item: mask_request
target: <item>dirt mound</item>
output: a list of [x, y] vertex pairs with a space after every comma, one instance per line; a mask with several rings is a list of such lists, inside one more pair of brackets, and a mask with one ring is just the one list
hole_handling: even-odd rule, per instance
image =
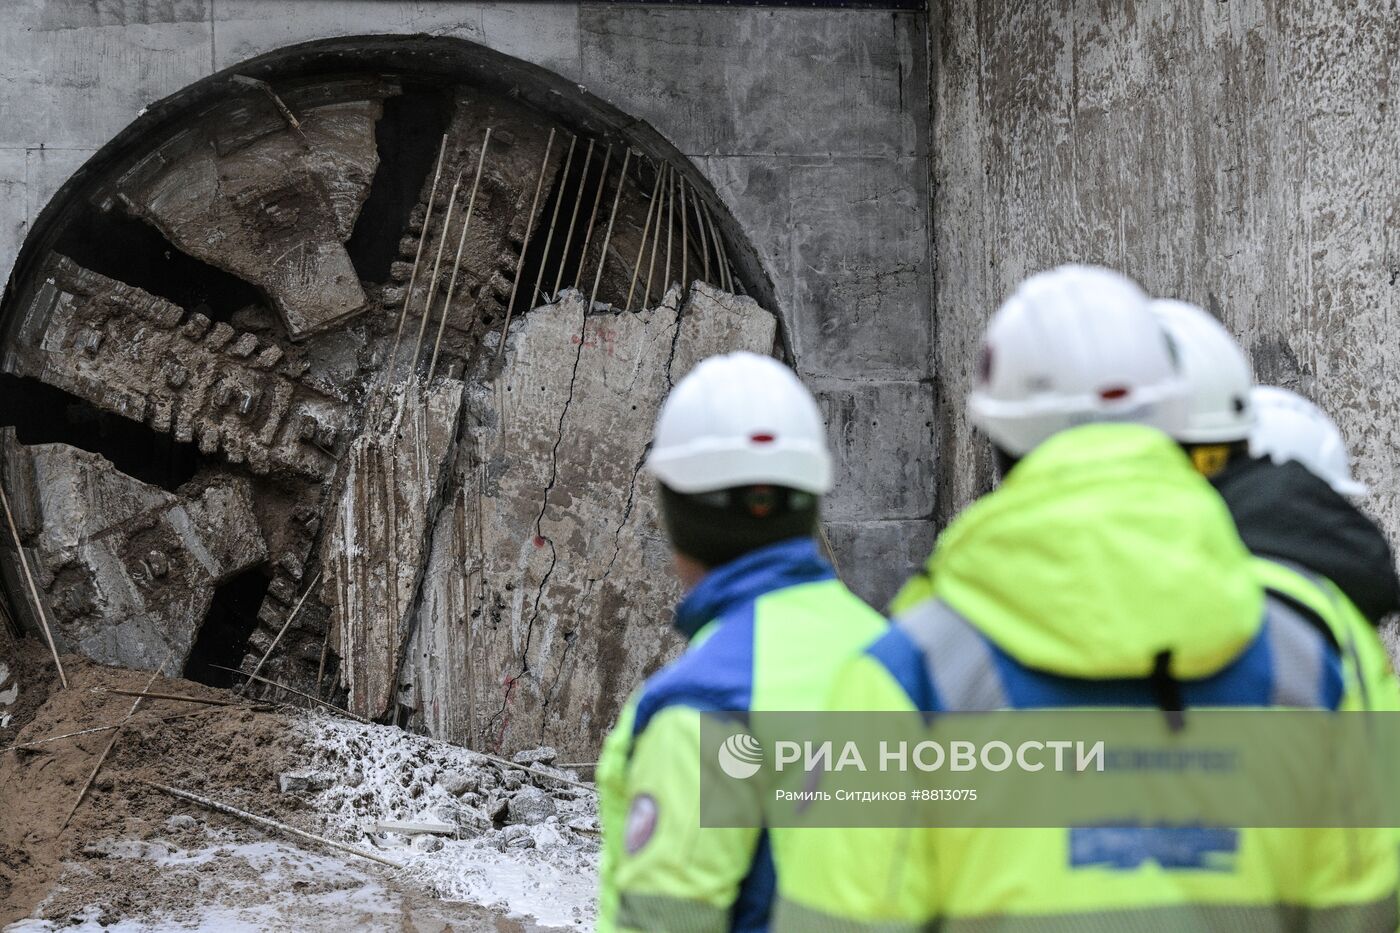
[[[148, 699], [131, 719], [83, 803], [63, 827], [81, 788], [112, 736], [111, 731], [97, 731], [0, 753], [0, 925], [29, 915], [62, 873], [64, 863], [94, 857], [93, 846], [115, 839], [146, 840], [169, 835], [166, 820], [178, 809], [169, 797], [138, 782], [151, 780], [176, 785], [279, 819], [295, 819], [300, 801], [278, 793], [278, 772], [300, 740], [281, 715], [238, 707], [200, 707], [187, 702]], [[70, 689], [58, 690], [51, 660], [46, 667], [31, 642], [19, 644], [21, 698], [9, 728], [0, 732], [6, 747], [120, 722], [130, 709], [134, 698], [107, 691], [144, 689], [150, 677], [147, 673], [101, 666], [72, 655], [63, 658]], [[231, 693], [173, 678], [157, 678], [150, 691], [223, 700], [235, 699]], [[209, 826], [233, 828], [234, 821], [208, 813]]]
[[0, 748], [7, 747], [17, 741], [16, 736], [33, 718], [58, 682], [56, 668], [47, 649], [41, 642], [31, 639], [14, 640], [0, 624], [0, 666], [5, 670], [0, 675], [0, 740]]

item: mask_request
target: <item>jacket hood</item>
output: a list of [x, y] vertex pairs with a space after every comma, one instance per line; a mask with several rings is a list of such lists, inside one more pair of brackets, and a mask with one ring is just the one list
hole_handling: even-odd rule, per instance
[[1400, 611], [1400, 586], [1390, 545], [1377, 524], [1297, 461], [1279, 464], [1262, 457], [1234, 463], [1215, 479], [1216, 486], [1233, 515], [1240, 535], [1249, 550], [1260, 556], [1290, 561], [1331, 580], [1374, 625], [1391, 612]]
[[764, 546], [710, 571], [677, 605], [673, 622], [677, 630], [688, 639], [693, 639], [704, 626], [735, 608], [752, 602], [767, 593], [788, 587], [835, 578], [834, 569], [821, 555], [813, 538], [799, 537]]
[[933, 593], [969, 619], [1002, 650], [1030, 668], [1087, 679], [1149, 677], [1159, 653], [1170, 652], [1168, 672], [1182, 680], [1211, 675], [1236, 658], [1261, 627], [1264, 601], [1247, 552], [1220, 497], [1193, 468], [1176, 442], [1152, 428], [1124, 424], [1094, 424], [1062, 432], [1039, 446], [1010, 472], [999, 489], [972, 505], [943, 535], [928, 566]]

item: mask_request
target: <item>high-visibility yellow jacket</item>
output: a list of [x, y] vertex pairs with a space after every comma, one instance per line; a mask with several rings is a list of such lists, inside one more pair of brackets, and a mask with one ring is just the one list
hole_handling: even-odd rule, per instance
[[1331, 581], [1301, 566], [1265, 557], [1258, 557], [1254, 562], [1255, 575], [1268, 592], [1281, 596], [1302, 608], [1313, 618], [1324, 624], [1340, 654], [1345, 683], [1342, 709], [1384, 712], [1400, 712], [1400, 683], [1375, 628]]
[[[895, 600], [895, 626], [840, 672], [830, 705], [834, 709], [910, 711], [1154, 706], [1162, 677], [1169, 677], [1187, 707], [1272, 707], [1336, 709], [1344, 703], [1340, 659], [1314, 625], [1282, 601], [1268, 601], [1223, 503], [1173, 442], [1156, 431], [1134, 425], [1090, 425], [1056, 435], [1016, 466], [999, 489], [969, 508], [944, 534], [926, 568]], [[1397, 859], [1390, 832], [1382, 829], [1276, 829], [1147, 826], [1124, 833], [1121, 827], [809, 829], [801, 849], [788, 863], [774, 930], [861, 930], [1018, 931], [1395, 930]]]
[[598, 930], [750, 931], [766, 929], [793, 831], [740, 828], [700, 827], [701, 770], [714, 764], [699, 756], [702, 713], [820, 709], [830, 691], [834, 670], [887, 629], [886, 619], [840, 584], [810, 538], [779, 543], [746, 555], [708, 574], [677, 608], [676, 624], [692, 641], [685, 655], [649, 679], [629, 701], [605, 744], [597, 773], [603, 834]]

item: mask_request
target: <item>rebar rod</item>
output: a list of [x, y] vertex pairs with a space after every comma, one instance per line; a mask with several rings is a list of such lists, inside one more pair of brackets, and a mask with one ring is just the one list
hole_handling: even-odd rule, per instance
[[[285, 633], [302, 608], [320, 578], [321, 574], [319, 570], [313, 577], [295, 606], [290, 613], [275, 637], [255, 666], [253, 670], [254, 675], [258, 674], [263, 666], [277, 646]], [[251, 681], [245, 681], [240, 693], [245, 693], [248, 685]]]
[[[662, 214], [665, 208], [658, 198], [657, 205], [656, 226], [654, 231], [651, 254], [648, 266], [648, 272], [642, 305], [644, 308], [650, 306], [650, 294], [661, 237], [660, 229]], [[661, 171], [663, 178], [669, 171], [669, 163], [662, 163]], [[665, 196], [659, 194], [659, 198]]]
[[732, 293], [732, 278], [728, 276], [727, 263], [727, 257], [725, 253], [722, 240], [719, 235], [708, 205], [705, 205], [705, 213], [711, 236], [714, 243], [718, 267], [717, 271], [720, 278], [720, 287], [724, 290]]
[[47, 617], [29, 566], [28, 560], [22, 544], [8, 499], [0, 481], [0, 506], [3, 506], [7, 525], [14, 543], [27, 589], [34, 603], [34, 607], [63, 688], [68, 689], [68, 683], [64, 669], [55, 645]]
[[658, 168], [639, 245], [638, 253], [625, 304], [625, 310], [630, 310], [633, 296], [639, 276], [647, 240], [651, 227], [651, 223], [661, 180], [661, 170]]
[[560, 265], [557, 271], [555, 284], [551, 293], [556, 301], [561, 288], [564, 272], [579, 210], [581, 204], [583, 184], [587, 177], [594, 147], [594, 141], [590, 140], [587, 148], [585, 160], [575, 194], [575, 200], [564, 244], [561, 253]]
[[[137, 695], [126, 715], [118, 725], [81, 788], [77, 797], [60, 826], [60, 832], [66, 827], [86, 796], [93, 782], [122, 733], [123, 728], [137, 711], [144, 699], [143, 695]], [[174, 653], [172, 648], [160, 666], [153, 672], [142, 690], [142, 694], [147, 693]]]
[[353, 719], [364, 724], [372, 724], [370, 720], [330, 703], [268, 678], [251, 675], [241, 670], [211, 663], [209, 666], [251, 678], [265, 684], [288, 692], [306, 699], [335, 712]]
[[387, 385], [395, 367], [397, 352], [400, 345], [405, 322], [413, 294], [427, 237], [435, 199], [441, 175], [448, 136], [444, 134], [442, 140], [434, 178], [427, 205], [407, 291], [406, 290], [390, 355], [387, 362], [387, 371], [385, 393], [387, 398]]
[[680, 219], [681, 245], [681, 284], [683, 291], [689, 288], [688, 263], [688, 226], [686, 214], [687, 194], [687, 180], [683, 174], [680, 179], [681, 205]]
[[168, 785], [138, 779], [138, 783], [161, 791], [167, 794], [243, 820], [265, 828], [272, 829], [337, 850], [345, 852], [398, 869], [404, 869], [406, 865], [375, 853], [313, 834], [270, 818], [265, 817]]
[[675, 173], [674, 169], [669, 173], [668, 181], [667, 232], [664, 276], [662, 293], [664, 298], [665, 293], [669, 291], [671, 283], [671, 271], [675, 191]]
[[599, 262], [590, 296], [589, 306], [591, 310], [600, 286], [602, 274], [606, 263], [607, 253], [630, 161], [631, 149], [629, 146], [625, 151], [624, 161], [621, 169], [605, 235], [601, 249]]
[[537, 179], [537, 183], [517, 264], [514, 280], [508, 301], [505, 318], [502, 327], [496, 355], [498, 361], [502, 356], [518, 290], [525, 264], [527, 252], [549, 159], [556, 130], [551, 128]]
[[459, 168], [449, 199], [443, 220], [442, 233], [439, 242], [426, 298], [410, 363], [409, 373], [412, 374], [421, 350], [427, 324], [431, 314], [433, 302], [439, 281], [442, 259], [450, 232], [453, 210], [459, 190], [463, 171]]
[[588, 248], [591, 242], [591, 236], [596, 220], [606, 182], [610, 162], [612, 145], [610, 143], [607, 147], [598, 185], [589, 219], [587, 224], [579, 262], [575, 274], [574, 288], [578, 287], [585, 269], [588, 256]]
[[115, 688], [95, 688], [95, 692], [149, 699], [185, 702], [211, 706], [248, 708], [239, 700], [227, 700], [208, 698], [204, 698], [158, 692], [138, 691]]
[[492, 129], [488, 127], [485, 132], [474, 180], [454, 260], [453, 268], [436, 335], [427, 376], [427, 382], [431, 383], [445, 330], [459, 273], [468, 232], [472, 219], [476, 200]]
[[701, 203], [699, 193], [692, 187], [691, 192], [697, 223], [697, 227], [701, 240], [702, 268], [702, 280], [710, 285], [710, 273], [708, 239], [706, 233], [704, 217], [701, 211]]
[[[545, 269], [546, 269], [566, 184], [569, 175], [578, 137], [574, 136], [571, 139], [564, 166], [559, 178], [558, 189], [555, 197], [548, 231], [539, 264], [536, 280], [532, 288], [531, 301], [544, 300], [549, 302], [550, 298], [541, 292]], [[561, 255], [561, 264], [565, 258]]]

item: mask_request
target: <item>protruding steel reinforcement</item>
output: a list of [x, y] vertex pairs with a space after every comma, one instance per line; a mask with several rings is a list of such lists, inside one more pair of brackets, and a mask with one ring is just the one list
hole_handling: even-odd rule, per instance
[[556, 301], [561, 288], [565, 266], [569, 252], [582, 198], [583, 182], [586, 180], [591, 163], [594, 141], [590, 140], [587, 148], [586, 155], [579, 182], [575, 194], [575, 201], [561, 254], [560, 263], [551, 295]]
[[516, 268], [516, 272], [509, 298], [495, 359], [499, 360], [502, 356], [515, 302], [525, 263], [525, 259], [533, 229], [535, 216], [539, 205], [539, 201], [556, 131], [551, 128], [538, 176], [537, 183]]
[[663, 287], [663, 296], [671, 284], [671, 270], [675, 196], [675, 172], [674, 167], [668, 174], [668, 191], [666, 248]]
[[625, 150], [624, 161], [619, 176], [606, 230], [600, 253], [600, 257], [590, 296], [589, 308], [591, 309], [596, 298], [600, 286], [603, 269], [606, 263], [607, 253], [618, 209], [630, 162], [631, 148]]
[[612, 145], [608, 144], [593, 205], [587, 225], [579, 262], [575, 275], [574, 288], [578, 287], [585, 269], [592, 232], [594, 227], [606, 182], [610, 162]]
[[699, 193], [692, 188], [691, 194], [697, 223], [697, 229], [700, 235], [702, 260], [702, 280], [710, 284], [710, 272], [708, 238]]
[[484, 135], [475, 176], [456, 250], [453, 268], [436, 335], [426, 381], [432, 381], [459, 273], [468, 232], [471, 224], [476, 199], [493, 128], [488, 127]]
[[[549, 227], [539, 264], [537, 275], [531, 294], [531, 303], [542, 300], [549, 301], [549, 297], [542, 294], [541, 287], [551, 248], [564, 191], [569, 175], [577, 141], [577, 136], [571, 138], [564, 166], [560, 175]], [[567, 255], [561, 255], [561, 266]]]
[[683, 291], [689, 288], [688, 263], [688, 224], [686, 211], [687, 197], [687, 186], [686, 177], [682, 175], [680, 181], [681, 205], [681, 283]]
[[640, 241], [638, 253], [625, 305], [625, 310], [630, 310], [634, 292], [639, 276], [650, 230], [653, 214], [656, 204], [662, 176], [662, 169], [659, 165], [655, 171], [656, 176]]
[[732, 279], [728, 274], [727, 265], [727, 259], [722, 240], [719, 236], [710, 211], [708, 205], [704, 205], [706, 219], [715, 248], [718, 266], [717, 273], [720, 280], [719, 285], [723, 290], [733, 292]]
[[410, 358], [410, 376], [421, 352], [422, 345], [441, 273], [441, 264], [450, 230], [453, 211], [461, 183], [462, 170], [458, 170], [443, 219], [442, 233], [437, 250], [432, 273], [415, 343], [413, 354]]
[[2, 483], [0, 486], [0, 504], [3, 508], [6, 522], [12, 538], [27, 588], [34, 605], [35, 614], [38, 618], [63, 688], [67, 690], [68, 684], [66, 675], [52, 636], [51, 629], [30, 568], [8, 499], [4, 492]]
[[380, 401], [379, 411], [382, 411], [382, 404], [388, 393], [388, 383], [395, 368], [397, 352], [400, 345], [405, 322], [413, 295], [427, 237], [437, 191], [441, 176], [448, 136], [444, 133], [441, 143], [433, 181], [428, 200], [409, 282], [401, 307], [395, 335], [387, 361], [386, 370], [385, 391]]

